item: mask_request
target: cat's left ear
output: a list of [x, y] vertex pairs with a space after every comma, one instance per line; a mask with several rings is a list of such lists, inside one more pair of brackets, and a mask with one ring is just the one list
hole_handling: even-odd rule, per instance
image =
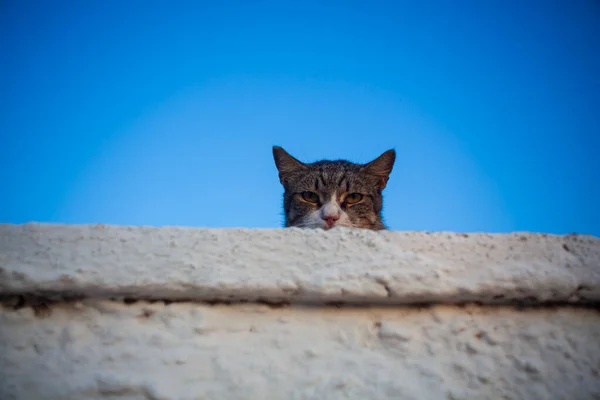
[[299, 170], [306, 168], [305, 164], [301, 162], [292, 156], [288, 153], [282, 148], [278, 146], [273, 146], [273, 155], [276, 166], [279, 172], [279, 176], [281, 184], [286, 185], [287, 183], [287, 177], [291, 174]]
[[396, 158], [396, 151], [392, 149], [385, 152], [376, 159], [370, 162], [363, 167], [363, 171], [368, 174], [377, 178], [378, 178], [379, 188], [382, 191], [386, 186]]

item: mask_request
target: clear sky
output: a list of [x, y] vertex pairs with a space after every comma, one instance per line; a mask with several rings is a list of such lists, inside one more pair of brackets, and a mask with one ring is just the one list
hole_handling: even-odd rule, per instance
[[276, 228], [282, 225], [281, 189], [271, 153], [271, 145], [278, 144], [303, 161], [343, 158], [358, 162], [370, 161], [389, 148], [397, 149], [397, 161], [386, 190], [384, 217], [391, 230], [514, 231], [600, 233], [600, 2], [592, 0], [562, 1], [337, 1], [62, 1], [1, 0], [0, 13], [0, 222], [100, 223], [168, 226]]

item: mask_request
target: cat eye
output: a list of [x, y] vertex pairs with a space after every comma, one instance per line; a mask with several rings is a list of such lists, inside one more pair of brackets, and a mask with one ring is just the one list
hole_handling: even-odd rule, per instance
[[311, 203], [317, 203], [319, 199], [319, 197], [316, 193], [307, 191], [306, 192], [302, 192], [301, 195], [303, 199], [304, 200]]
[[346, 204], [353, 204], [357, 203], [362, 200], [363, 196], [362, 194], [356, 193], [352, 193], [348, 195], [347, 195], [344, 201], [345, 201]]

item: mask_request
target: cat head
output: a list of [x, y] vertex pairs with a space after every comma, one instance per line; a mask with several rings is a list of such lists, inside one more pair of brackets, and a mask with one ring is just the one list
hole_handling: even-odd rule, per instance
[[374, 160], [366, 164], [358, 164], [343, 160], [324, 160], [311, 163], [303, 163], [292, 156], [281, 147], [273, 146], [273, 155], [279, 174], [280, 181], [284, 188], [284, 196], [285, 227], [318, 228], [329, 229], [335, 226], [376, 230], [386, 229], [381, 217], [382, 203], [382, 191], [386, 186], [395, 161], [396, 154], [394, 150], [388, 150]]

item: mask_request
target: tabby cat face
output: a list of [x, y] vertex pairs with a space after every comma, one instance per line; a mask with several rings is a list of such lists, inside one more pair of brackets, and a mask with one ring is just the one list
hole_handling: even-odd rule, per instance
[[336, 226], [377, 230], [386, 229], [381, 217], [382, 203], [382, 192], [386, 185], [394, 164], [396, 155], [394, 150], [388, 150], [372, 162], [365, 164], [358, 164], [343, 160], [328, 161], [324, 160], [312, 163], [303, 163], [290, 155], [282, 147], [273, 146], [273, 154], [279, 174], [280, 181], [284, 188], [285, 227], [317, 228], [328, 229]]

